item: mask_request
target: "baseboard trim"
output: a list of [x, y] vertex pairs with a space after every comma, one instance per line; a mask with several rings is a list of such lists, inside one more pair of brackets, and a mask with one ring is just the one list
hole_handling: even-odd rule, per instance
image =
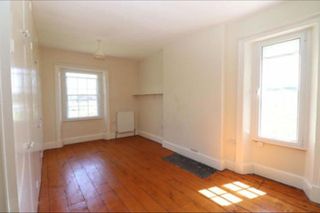
[[162, 144], [162, 137], [145, 131], [138, 130], [138, 135], [142, 136], [143, 137], [159, 143]]
[[234, 162], [234, 161], [229, 160], [225, 160], [224, 163], [224, 167], [225, 169], [229, 169], [238, 173], [243, 174], [249, 174], [251, 173], [259, 175], [279, 182], [298, 188], [303, 189], [304, 178], [301, 176], [297, 175], [287, 172], [269, 167], [260, 164], [254, 163], [248, 163], [242, 166], [242, 167], [241, 171], [238, 171], [238, 170]]
[[107, 140], [111, 140], [115, 138], [115, 133], [113, 132], [108, 132], [107, 134], [106, 132], [104, 139]]
[[64, 138], [62, 141], [64, 145], [79, 143], [90, 141], [104, 139], [105, 137], [105, 133], [101, 133], [97, 134], [87, 135], [75, 137]]
[[[71, 137], [62, 139], [62, 143], [56, 141], [52, 141], [46, 142], [43, 144], [43, 150], [47, 150], [51, 149], [60, 148], [64, 146], [62, 145], [66, 145], [79, 143], [91, 141], [96, 140], [102, 140], [100, 139], [106, 140], [110, 140], [115, 139], [115, 134], [114, 132], [110, 132], [108, 133], [100, 133], [96, 134], [86, 135], [75, 137]], [[127, 133], [123, 134], [119, 134], [116, 138], [120, 138], [132, 136], [135, 135], [132, 133]]]
[[303, 183], [303, 189], [309, 199], [314, 202], [319, 203], [320, 203], [320, 186], [318, 186], [311, 184], [306, 178]]
[[197, 161], [219, 170], [224, 170], [223, 165], [221, 161], [213, 158], [201, 153], [192, 151], [189, 149], [185, 147], [171, 143], [165, 140], [162, 141], [162, 146], [170, 150], [178, 153], [182, 155]]
[[234, 161], [230, 160], [224, 160], [223, 163], [223, 168], [225, 169], [229, 169], [230, 170], [235, 171], [235, 166]]
[[49, 142], [44, 142], [43, 145], [43, 150], [47, 150], [59, 148], [63, 147], [60, 145], [62, 144], [55, 141], [47, 141]]
[[[301, 176], [280, 170], [265, 166], [260, 164], [254, 163], [251, 164], [247, 164], [245, 165], [243, 170], [245, 175], [246, 174], [253, 173], [285, 184], [288, 185], [301, 189], [305, 192], [308, 198], [312, 201], [318, 203], [320, 203], [320, 186], [315, 185], [311, 184], [308, 180]], [[234, 161], [230, 160], [225, 160], [224, 163], [224, 168], [229, 169], [233, 171], [238, 172], [235, 165]]]
[[276, 169], [259, 164], [253, 163], [255, 164], [252, 164], [253, 169], [253, 173], [270, 179], [275, 180], [282, 183], [298, 188], [303, 189], [304, 178], [301, 176], [291, 173]]
[[52, 149], [64, 147], [62, 146], [65, 145], [79, 143], [86, 142], [90, 141], [95, 140], [105, 139], [106, 134], [104, 133], [98, 133], [100, 134], [84, 135], [85, 136], [71, 137], [62, 139], [62, 142], [54, 141], [45, 142], [43, 145], [43, 150], [47, 150]]

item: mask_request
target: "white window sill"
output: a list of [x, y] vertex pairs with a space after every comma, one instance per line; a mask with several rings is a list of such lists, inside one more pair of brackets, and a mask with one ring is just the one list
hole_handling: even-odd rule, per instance
[[287, 142], [278, 141], [269, 139], [261, 138], [252, 138], [252, 141], [256, 143], [268, 144], [277, 146], [281, 146], [284, 147], [298, 150], [303, 151], [307, 151], [307, 148], [303, 146], [300, 145], [302, 144], [293, 144], [293, 143], [291, 144]]
[[101, 120], [104, 118], [101, 116], [97, 116], [93, 117], [87, 117], [79, 118], [65, 119], [67, 118], [63, 119], [63, 122], [70, 122], [81, 121], [96, 120]]

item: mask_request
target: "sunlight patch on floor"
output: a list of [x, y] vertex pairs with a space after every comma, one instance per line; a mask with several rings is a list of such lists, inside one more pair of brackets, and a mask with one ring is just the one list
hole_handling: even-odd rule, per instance
[[[239, 181], [235, 181], [235, 182], [224, 184], [224, 185], [220, 187], [216, 186], [205, 189], [202, 189], [198, 191], [201, 194], [207, 198], [218, 204], [222, 206], [227, 206], [241, 202], [243, 199], [237, 196], [240, 196], [249, 199], [253, 199], [261, 196], [266, 195], [266, 192], [262, 191], [243, 183]], [[228, 192], [223, 189], [228, 190], [233, 192]]]

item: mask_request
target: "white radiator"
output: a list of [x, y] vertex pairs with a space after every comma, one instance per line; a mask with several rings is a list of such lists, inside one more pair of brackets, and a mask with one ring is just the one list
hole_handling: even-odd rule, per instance
[[134, 116], [134, 112], [117, 112], [117, 124], [116, 137], [117, 139], [117, 135], [123, 133], [128, 133], [132, 132], [135, 134]]

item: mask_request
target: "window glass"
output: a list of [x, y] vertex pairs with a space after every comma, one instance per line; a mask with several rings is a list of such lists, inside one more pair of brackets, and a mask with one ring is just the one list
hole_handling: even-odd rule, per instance
[[70, 72], [65, 72], [66, 92], [66, 102], [67, 107], [66, 112], [67, 119], [83, 118], [90, 117], [94, 117], [99, 116], [99, 110], [98, 103], [99, 105], [98, 95], [99, 91], [98, 86], [98, 81], [99, 77], [98, 74], [93, 74]]
[[300, 39], [296, 39], [262, 47], [260, 90], [259, 117], [259, 137], [272, 139], [289, 142], [297, 142], [298, 132], [298, 122], [299, 86], [300, 64]]

